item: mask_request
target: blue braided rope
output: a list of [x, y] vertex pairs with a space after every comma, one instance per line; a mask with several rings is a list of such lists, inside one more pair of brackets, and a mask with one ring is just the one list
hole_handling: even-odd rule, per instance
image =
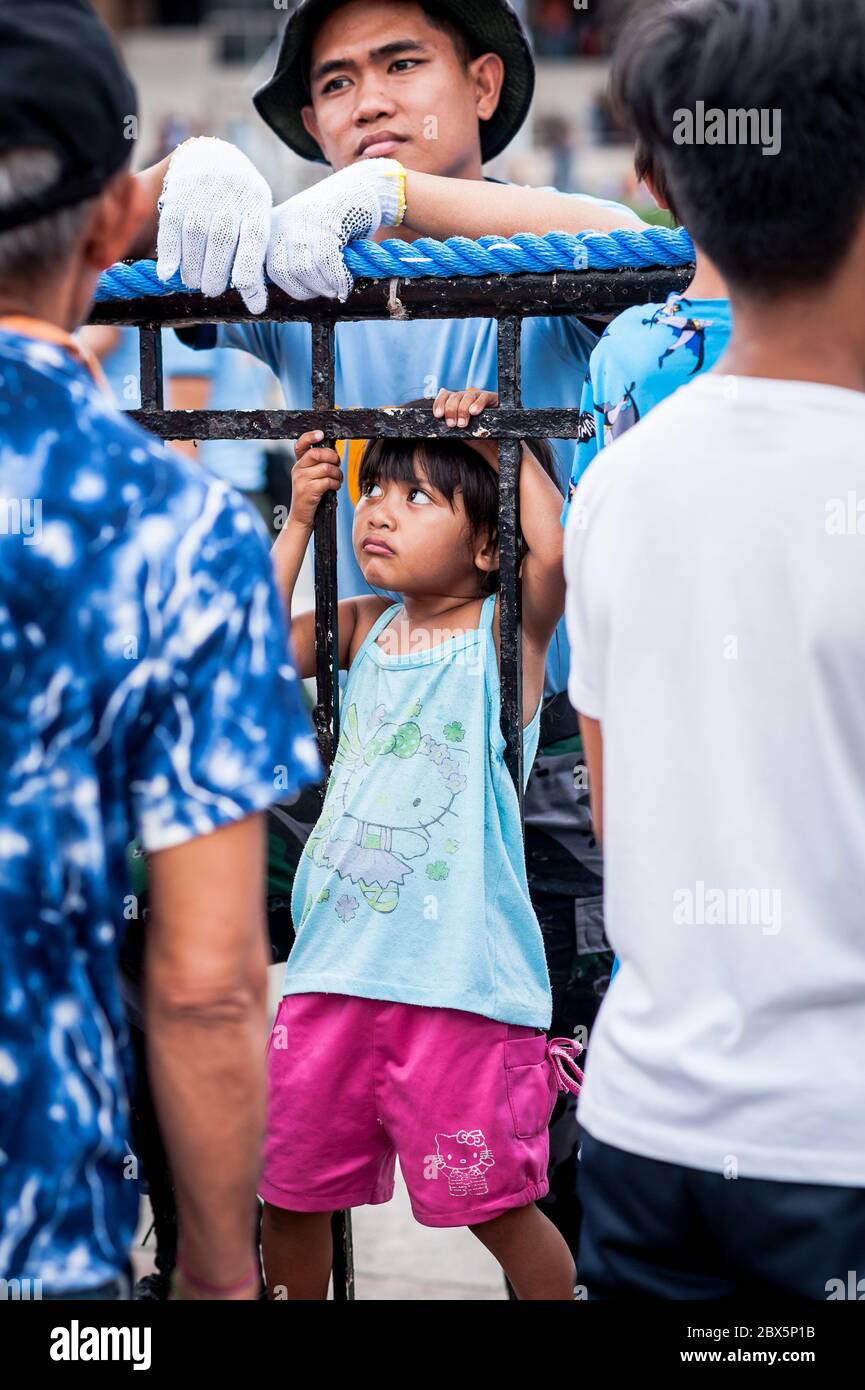
[[[553, 232], [541, 237], [524, 232], [507, 239], [488, 235], [476, 241], [456, 236], [443, 243], [426, 237], [410, 243], [392, 239], [379, 244], [369, 241], [354, 241], [345, 250], [345, 263], [354, 277], [389, 278], [472, 276], [571, 271], [634, 269], [683, 266], [694, 262], [694, 246], [687, 231], [655, 227], [640, 231], [621, 229], [609, 233], [591, 232], [576, 234]], [[96, 302], [161, 296], [186, 290], [179, 273], [166, 283], [157, 278], [155, 261], [139, 261], [131, 265], [118, 264], [106, 270], [100, 278], [96, 294]]]

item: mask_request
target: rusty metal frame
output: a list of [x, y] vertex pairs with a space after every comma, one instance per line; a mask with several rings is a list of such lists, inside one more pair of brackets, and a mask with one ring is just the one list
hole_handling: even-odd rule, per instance
[[[421, 409], [336, 409], [335, 405], [335, 333], [337, 323], [348, 321], [480, 317], [497, 319], [499, 409], [484, 412], [483, 429], [500, 442], [500, 490], [499, 513], [500, 571], [501, 725], [506, 744], [506, 758], [523, 812], [521, 595], [518, 569], [520, 440], [526, 437], [577, 438], [580, 411], [574, 407], [523, 410], [521, 391], [521, 328], [525, 317], [576, 315], [599, 325], [632, 305], [659, 302], [688, 286], [694, 267], [643, 271], [581, 272], [484, 277], [361, 280], [345, 305], [332, 300], [294, 301], [271, 286], [267, 320], [309, 322], [312, 334], [311, 410], [243, 410], [165, 411], [160, 329], [223, 322], [262, 322], [248, 312], [235, 291], [210, 301], [190, 294], [97, 303], [89, 322], [139, 329], [142, 409], [129, 413], [154, 434], [166, 440], [259, 439], [295, 438], [309, 429], [322, 429], [326, 445], [347, 438], [464, 436], [472, 430], [451, 429]], [[338, 630], [336, 496], [331, 491], [320, 502], [314, 529], [314, 578], [316, 605], [317, 697], [314, 719], [322, 761], [329, 772], [339, 736]], [[336, 1300], [354, 1299], [354, 1275], [350, 1213], [335, 1213], [333, 1291]], [[575, 363], [574, 398], [582, 385]]]

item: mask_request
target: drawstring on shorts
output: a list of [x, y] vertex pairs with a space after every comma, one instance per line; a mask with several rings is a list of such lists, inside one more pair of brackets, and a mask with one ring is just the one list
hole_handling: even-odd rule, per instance
[[582, 1053], [584, 1047], [574, 1039], [558, 1037], [549, 1040], [546, 1055], [553, 1068], [558, 1089], [563, 1092], [569, 1091], [577, 1096], [580, 1092], [584, 1079], [583, 1071], [576, 1063], [576, 1057]]

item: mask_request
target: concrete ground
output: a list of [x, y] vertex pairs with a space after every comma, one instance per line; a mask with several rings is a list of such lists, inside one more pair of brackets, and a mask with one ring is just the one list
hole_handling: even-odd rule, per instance
[[[398, 1172], [394, 1201], [381, 1206], [357, 1209], [353, 1214], [353, 1231], [355, 1250], [356, 1298], [360, 1300], [407, 1301], [492, 1301], [506, 1298], [502, 1276], [496, 1261], [466, 1229], [435, 1230], [418, 1225], [412, 1217], [404, 1185]], [[141, 1246], [150, 1225], [149, 1203], [143, 1198], [140, 1225], [132, 1260], [137, 1278], [153, 1270], [153, 1237]]]

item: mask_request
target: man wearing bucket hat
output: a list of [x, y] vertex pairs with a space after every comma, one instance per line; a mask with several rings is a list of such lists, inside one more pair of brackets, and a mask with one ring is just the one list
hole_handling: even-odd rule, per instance
[[[302, 0], [288, 20], [273, 76], [253, 97], [258, 112], [292, 150], [335, 171], [275, 209], [265, 181], [240, 150], [207, 136], [186, 142], [169, 159], [140, 176], [147, 186], [153, 216], [137, 250], [146, 255], [158, 243], [158, 272], [167, 279], [179, 268], [185, 283], [213, 296], [234, 285], [254, 313], [267, 307], [266, 275], [298, 300], [320, 295], [345, 299], [353, 284], [342, 254], [350, 238], [507, 234], [642, 226], [628, 209], [596, 199], [504, 184], [483, 177], [483, 163], [505, 149], [526, 118], [534, 89], [534, 63], [523, 27], [507, 0]], [[592, 833], [585, 778], [575, 791], [575, 772], [583, 762], [576, 717], [567, 699], [568, 645], [563, 623], [551, 647], [539, 752], [525, 795], [527, 867], [535, 908], [546, 940], [553, 990], [555, 1032], [589, 1031], [613, 962], [603, 934], [601, 855]], [[336, 333], [336, 401], [340, 407], [389, 405], [435, 394], [442, 384], [497, 389], [497, 339], [494, 319], [338, 323]], [[522, 343], [523, 401], [531, 408], [576, 402], [596, 338], [577, 317], [527, 318]], [[308, 324], [261, 322], [182, 330], [192, 345], [240, 347], [262, 358], [279, 378], [289, 408], [310, 407], [310, 330]], [[580, 1210], [574, 1191], [577, 1138], [573, 1100], [557, 1104], [548, 1212], [576, 1251]], [[338, 575], [341, 597], [369, 592], [353, 557], [351, 532], [362, 440], [343, 445], [345, 482], [337, 497]], [[572, 441], [552, 441], [565, 490], [573, 456]], [[271, 834], [284, 837], [285, 859], [295, 863], [301, 845], [271, 817]]]
[[128, 167], [136, 115], [136, 91], [87, 0], [0, 0], [0, 884], [0, 1297], [119, 1300], [129, 1293], [128, 1254], [138, 1214], [137, 1157], [129, 1152], [128, 1041], [117, 983], [118, 946], [126, 920], [137, 915], [124, 853], [135, 833], [151, 855], [151, 918], [147, 978], [150, 1069], [177, 1181], [181, 1248], [179, 1291], [184, 1298], [254, 1299], [259, 1288], [252, 1225], [264, 1113], [265, 952], [262, 913], [263, 810], [277, 798], [272, 770], [289, 752], [296, 786], [316, 775], [319, 765], [288, 654], [287, 634], [263, 532], [240, 496], [157, 442], [113, 408], [91, 358], [71, 336], [88, 312], [100, 271], [124, 254], [147, 209]]
[[242, 153], [226, 142], [203, 136], [188, 140], [167, 159], [140, 175], [149, 192], [153, 216], [138, 249], [151, 250], [158, 237], [159, 275], [168, 279], [179, 268], [186, 284], [212, 296], [236, 286], [253, 313], [266, 307], [265, 269], [275, 283], [296, 298], [346, 297], [353, 283], [341, 255], [349, 239], [366, 236], [380, 240], [387, 229], [400, 226], [402, 237], [496, 234], [641, 227], [640, 221], [624, 207], [587, 197], [504, 185], [483, 179], [482, 165], [503, 151], [526, 120], [534, 90], [534, 61], [524, 29], [508, 0], [301, 0], [287, 21], [273, 77], [254, 94], [255, 109], [282, 140], [301, 157], [332, 167], [336, 174], [274, 208], [266, 182]]
[[[454, 25], [454, 33], [480, 52], [494, 51], [501, 57], [507, 78], [494, 111], [484, 117], [480, 133], [482, 159], [485, 164], [504, 150], [522, 125], [529, 111], [535, 84], [534, 60], [514, 6], [494, 0], [438, 0], [426, 9], [428, 16]], [[309, 88], [308, 54], [322, 20], [339, 7], [321, 0], [301, 0], [285, 30], [275, 71], [255, 95], [254, 104], [261, 115], [280, 137], [304, 158], [326, 163], [317, 137], [309, 132], [297, 103], [298, 92]]]

